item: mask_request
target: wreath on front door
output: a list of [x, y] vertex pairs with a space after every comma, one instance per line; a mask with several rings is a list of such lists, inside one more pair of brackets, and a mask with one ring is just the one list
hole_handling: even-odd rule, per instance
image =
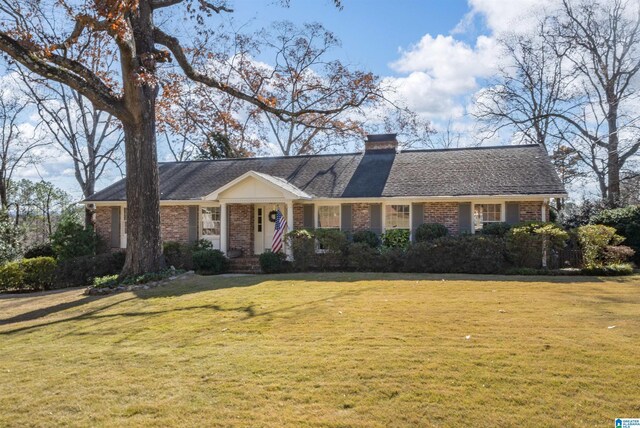
[[277, 211], [275, 210], [271, 210], [268, 214], [268, 218], [270, 222], [275, 223], [277, 214]]

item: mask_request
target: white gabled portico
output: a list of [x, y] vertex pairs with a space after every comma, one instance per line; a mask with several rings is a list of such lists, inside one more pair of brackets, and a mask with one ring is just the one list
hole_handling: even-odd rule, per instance
[[[235, 233], [230, 230], [230, 221], [227, 207], [231, 204], [253, 204], [253, 230], [254, 254], [259, 254], [271, 248], [271, 242], [274, 231], [274, 224], [269, 221], [269, 212], [279, 208], [286, 217], [288, 231], [292, 231], [294, 222], [293, 213], [293, 201], [309, 200], [313, 197], [282, 178], [254, 171], [249, 171], [231, 181], [203, 198], [203, 201], [216, 201], [220, 203], [221, 217], [221, 228], [220, 249], [227, 254], [229, 247], [229, 233]], [[291, 253], [287, 247], [287, 254]]]

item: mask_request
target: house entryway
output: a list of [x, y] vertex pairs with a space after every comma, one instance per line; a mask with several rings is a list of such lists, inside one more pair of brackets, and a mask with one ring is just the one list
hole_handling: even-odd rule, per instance
[[275, 211], [279, 208], [282, 214], [286, 217], [286, 205], [282, 204], [256, 204], [254, 210], [254, 254], [258, 255], [261, 254], [267, 250], [270, 250], [275, 230]]

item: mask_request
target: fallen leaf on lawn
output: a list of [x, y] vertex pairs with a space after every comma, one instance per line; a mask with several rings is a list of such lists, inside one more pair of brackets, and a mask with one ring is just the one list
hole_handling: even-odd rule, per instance
[[609, 326], [608, 329], [612, 329], [616, 328], [615, 324], [614, 326]]

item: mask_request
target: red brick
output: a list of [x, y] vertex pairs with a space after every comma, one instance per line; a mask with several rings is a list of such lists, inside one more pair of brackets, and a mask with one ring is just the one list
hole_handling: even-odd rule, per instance
[[450, 234], [457, 234], [459, 230], [458, 216], [459, 214], [459, 204], [456, 202], [439, 202], [433, 203], [429, 202], [424, 204], [424, 223], [438, 223], [446, 226]]
[[99, 236], [103, 238], [108, 245], [111, 246], [111, 218], [112, 206], [97, 206], [95, 218], [96, 224], [95, 223], [96, 232]]
[[229, 249], [241, 249], [244, 256], [254, 255], [254, 204], [228, 204], [229, 220], [229, 240], [228, 245]]
[[352, 205], [352, 227], [353, 231], [369, 230], [371, 226], [370, 225], [370, 219], [369, 204], [365, 203], [356, 203]]

